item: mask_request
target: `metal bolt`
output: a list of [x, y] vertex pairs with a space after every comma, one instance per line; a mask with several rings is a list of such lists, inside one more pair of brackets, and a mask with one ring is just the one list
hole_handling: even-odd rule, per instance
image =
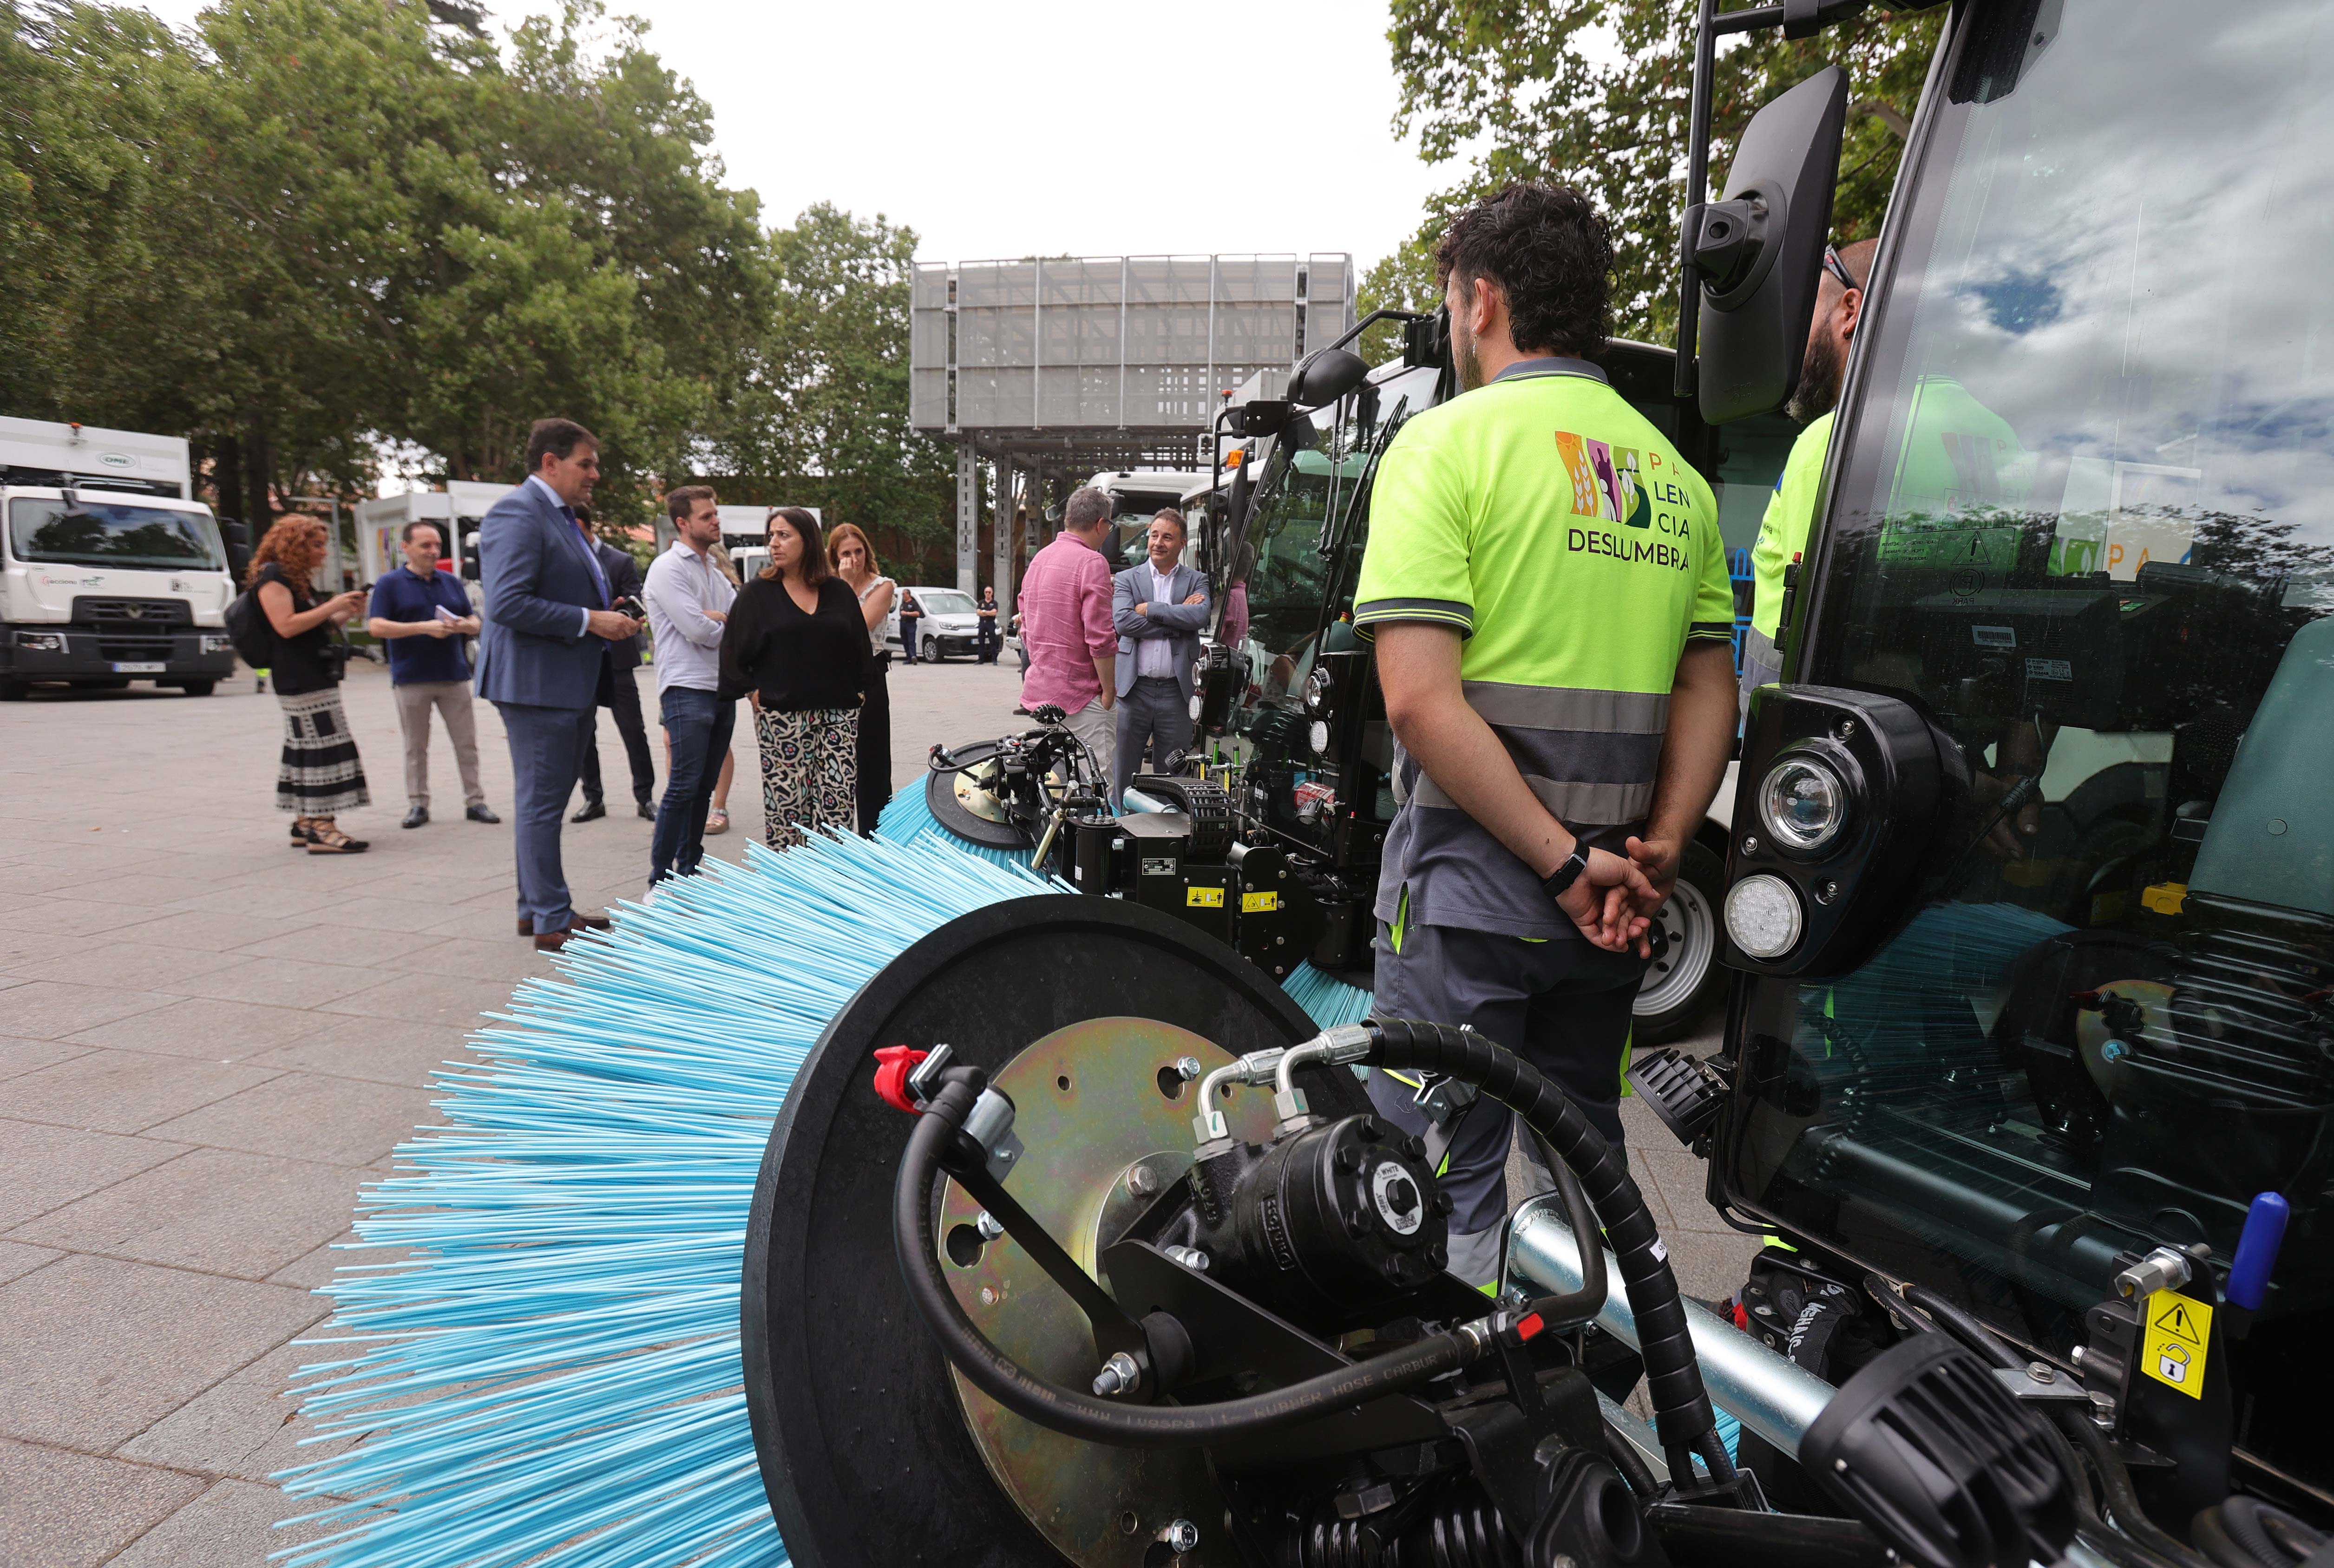
[[1837, 881], [1828, 880], [1818, 886], [1816, 896], [1819, 903], [1828, 905], [1837, 897], [1839, 890]]
[[2078, 1367], [2085, 1362], [2087, 1352], [2087, 1346], [2078, 1345], [2071, 1350], [2070, 1358]]
[[1146, 1166], [1136, 1165], [1128, 1171], [1126, 1178], [1126, 1186], [1133, 1195], [1139, 1198], [1150, 1196], [1158, 1189], [1157, 1175]]
[[2055, 1382], [2056, 1375], [2055, 1369], [2046, 1363], [2036, 1361], [2030, 1364], [2027, 1370], [2030, 1377], [2038, 1383], [2049, 1384]]
[[983, 1210], [978, 1216], [975, 1222], [978, 1232], [984, 1240], [992, 1241], [1001, 1237], [1005, 1235], [1004, 1226], [987, 1211]]
[[1851, 718], [1842, 718], [1836, 727], [1835, 734], [1840, 739], [1845, 740], [1855, 735], [1857, 727], [1856, 721]]
[[1093, 1392], [1098, 1396], [1108, 1397], [1133, 1389], [1140, 1382], [1141, 1370], [1131, 1355], [1124, 1352], [1117, 1352], [1109, 1358], [1093, 1380]]
[[1741, 851], [1746, 855], [1757, 854], [1760, 846], [1760, 842], [1755, 834], [1746, 834], [1742, 841]]
[[1180, 1078], [1187, 1082], [1201, 1076], [1201, 1065], [1195, 1057], [1185, 1055], [1178, 1059], [1173, 1064], [1174, 1070]]
[[1762, 1303], [1751, 1309], [1757, 1315], [1767, 1316], [1774, 1316], [1774, 1309], [1769, 1305]]
[[1177, 1554], [1186, 1554], [1194, 1550], [1200, 1543], [1200, 1533], [1196, 1525], [1187, 1520], [1178, 1518], [1160, 1532], [1159, 1539]]
[[1835, 1471], [1840, 1473], [1846, 1473], [1848, 1467], [1847, 1460], [1843, 1457], [1837, 1457], [1835, 1461]]

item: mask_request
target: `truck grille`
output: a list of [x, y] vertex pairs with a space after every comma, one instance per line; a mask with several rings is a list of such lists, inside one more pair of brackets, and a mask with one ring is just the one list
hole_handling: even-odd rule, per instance
[[107, 660], [126, 662], [166, 660], [173, 655], [175, 640], [168, 635], [150, 637], [101, 635], [98, 641], [99, 655]]
[[183, 599], [78, 596], [72, 603], [72, 621], [105, 631], [168, 628], [192, 624], [191, 603]]

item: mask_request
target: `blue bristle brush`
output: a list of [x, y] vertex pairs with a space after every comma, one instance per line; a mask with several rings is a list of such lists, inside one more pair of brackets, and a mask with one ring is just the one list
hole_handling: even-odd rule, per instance
[[304, 1368], [295, 1392], [322, 1440], [359, 1435], [359, 1444], [279, 1477], [294, 1496], [334, 1500], [297, 1520], [328, 1533], [274, 1554], [298, 1568], [427, 1568], [537, 1563], [564, 1568], [771, 1568], [788, 1560], [764, 1499], [742, 1393], [738, 1319], [743, 1235], [765, 1143], [794, 1073], [834, 1014], [891, 958], [949, 919], [998, 901], [1062, 889], [1031, 873], [940, 845], [827, 840], [780, 856], [749, 844], [747, 863], [664, 884], [653, 907], [626, 906], [612, 932], [564, 948], [558, 978], [523, 982], [508, 1013], [473, 1037], [479, 1062], [439, 1075], [441, 1123], [399, 1149], [400, 1171], [361, 1197], [357, 1247], [404, 1249], [402, 1261], [342, 1269], [327, 1290], [338, 1310], [314, 1344], [334, 1358]]

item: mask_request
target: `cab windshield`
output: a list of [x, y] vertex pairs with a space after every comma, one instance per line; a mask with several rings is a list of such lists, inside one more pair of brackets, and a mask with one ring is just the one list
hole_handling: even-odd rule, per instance
[[76, 504], [61, 499], [18, 498], [10, 504], [10, 549], [19, 562], [168, 571], [224, 571], [226, 563], [214, 524], [206, 514], [91, 498], [84, 494]]
[[2210, 17], [2174, 0], [2017, 0], [1972, 7], [1916, 171], [1900, 194], [1891, 271], [1867, 323], [1857, 405], [1844, 410], [1804, 679], [1898, 695], [1923, 709], [1960, 750], [1973, 780], [1967, 803], [1943, 830], [1918, 914], [1863, 970], [1836, 984], [1758, 986], [1741, 1038], [1750, 1101], [1726, 1173], [1733, 1193], [1880, 1267], [1947, 1289], [2026, 1343], [2067, 1351], [2127, 1251], [2203, 1243], [2225, 1267], [2254, 1195], [2281, 1192], [2294, 1209], [2268, 1305], [2234, 1356], [2241, 1443], [2319, 1484], [2334, 1478], [2334, 1459], [2313, 1434], [2246, 1413], [2253, 1390], [2304, 1362], [2321, 1384], [2334, 1258], [2326, 1229], [2334, 1142], [2334, 298], [2320, 268], [2334, 197], [2333, 34], [2317, 0], [2270, 0]]

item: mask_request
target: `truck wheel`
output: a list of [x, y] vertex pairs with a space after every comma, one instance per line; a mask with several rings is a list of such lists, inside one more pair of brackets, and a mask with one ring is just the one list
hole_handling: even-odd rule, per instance
[[216, 681], [212, 679], [195, 679], [180, 683], [182, 691], [188, 696], [198, 697], [212, 695], [216, 686]]
[[1672, 895], [1654, 918], [1654, 953], [1635, 1005], [1634, 1044], [1642, 1046], [1662, 1044], [1689, 1034], [1723, 996], [1728, 972], [1718, 963], [1719, 916], [1723, 896], [1723, 865], [1717, 854], [1697, 841], [1686, 845], [1680, 875]]

